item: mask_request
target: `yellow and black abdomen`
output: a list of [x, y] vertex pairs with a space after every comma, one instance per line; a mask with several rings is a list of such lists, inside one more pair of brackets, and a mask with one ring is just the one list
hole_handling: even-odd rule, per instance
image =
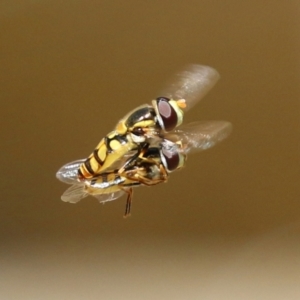
[[[136, 148], [138, 148], [136, 144], [132, 142], [128, 135], [119, 135], [114, 131], [109, 133], [106, 137], [102, 139], [93, 152], [85, 161], [80, 167], [78, 171], [78, 176], [80, 180], [89, 179], [94, 177], [104, 172], [109, 172], [116, 168], [115, 164], [119, 161], [122, 163], [122, 158], [124, 161], [124, 156]], [[118, 166], [121, 167], [122, 165]]]

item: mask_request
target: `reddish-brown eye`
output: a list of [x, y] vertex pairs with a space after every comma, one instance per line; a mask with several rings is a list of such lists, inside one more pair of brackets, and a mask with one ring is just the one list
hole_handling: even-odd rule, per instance
[[170, 131], [174, 129], [176, 127], [178, 120], [177, 114], [173, 107], [172, 107], [169, 102], [171, 100], [165, 97], [160, 97], [156, 99], [157, 107], [158, 112], [161, 125], [166, 131]]
[[162, 160], [164, 164], [168, 171], [172, 171], [178, 168], [180, 160], [178, 152], [171, 148], [172, 149], [169, 149], [162, 147], [161, 152]]

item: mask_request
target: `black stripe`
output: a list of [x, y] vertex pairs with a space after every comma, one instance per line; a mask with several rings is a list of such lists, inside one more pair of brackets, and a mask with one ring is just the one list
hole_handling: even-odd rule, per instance
[[90, 158], [88, 159], [84, 162], [84, 164], [88, 172], [92, 175], [96, 174], [95, 173], [92, 168], [90, 164]]
[[99, 163], [101, 167], [102, 166], [104, 162], [100, 159], [98, 155], [98, 150], [100, 149], [95, 149], [93, 153], [95, 159], [98, 163], [98, 165]]
[[78, 172], [78, 177], [81, 178], [79, 179], [84, 178], [84, 176], [81, 171], [79, 167]]
[[91, 185], [90, 183], [91, 186], [95, 185], [96, 181], [97, 183], [97, 178], [95, 178], [91, 180]]
[[113, 152], [113, 151], [110, 146], [110, 144], [111, 138], [110, 140], [107, 136], [103, 139], [105, 140], [104, 143], [106, 146], [108, 154], [109, 153]]
[[108, 174], [107, 173], [103, 173], [101, 176], [102, 180], [102, 182], [108, 182]]
[[121, 143], [119, 144], [126, 144], [128, 141], [127, 137], [125, 136], [127, 135], [121, 135], [123, 136], [119, 135], [117, 135], [116, 134], [115, 139]]
[[131, 186], [137, 186], [142, 184], [139, 182], [133, 182], [131, 183], [124, 184], [123, 182], [122, 186], [126, 187]]

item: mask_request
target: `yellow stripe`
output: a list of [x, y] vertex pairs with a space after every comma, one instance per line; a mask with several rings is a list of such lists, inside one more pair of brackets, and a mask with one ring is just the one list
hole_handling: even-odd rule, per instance
[[155, 122], [152, 120], [143, 120], [143, 121], [135, 123], [134, 126], [135, 127], [143, 127], [141, 128], [153, 127], [155, 126]]
[[105, 144], [102, 144], [101, 147], [100, 146], [97, 153], [100, 160], [104, 163], [107, 155], [107, 149]]
[[80, 167], [80, 170], [84, 178], [91, 178], [92, 176], [86, 169], [84, 164], [83, 163]]
[[93, 173], [97, 173], [97, 171], [98, 171], [100, 167], [94, 156], [90, 159], [90, 163], [92, 170], [95, 172]]
[[122, 120], [117, 124], [116, 128], [116, 132], [117, 130], [118, 134], [122, 135], [126, 133], [128, 129], [127, 128], [124, 122], [124, 120]]

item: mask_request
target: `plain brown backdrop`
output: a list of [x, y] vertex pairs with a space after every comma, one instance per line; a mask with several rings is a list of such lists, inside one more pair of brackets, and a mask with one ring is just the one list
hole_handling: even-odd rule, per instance
[[[299, 153], [300, 121], [300, 54], [300, 1], [200, 1], [107, 1], [51, 1], [7, 0], [0, 3], [0, 102], [1, 148], [0, 253], [0, 299], [15, 299], [296, 299], [300, 299], [300, 165]], [[109, 132], [120, 118], [138, 105], [149, 102], [157, 93], [167, 78], [187, 63], [197, 63], [212, 66], [220, 72], [222, 78], [215, 87], [185, 118], [185, 122], [200, 120], [226, 120], [233, 123], [234, 129], [231, 136], [215, 148], [190, 157], [184, 170], [173, 174], [167, 184], [135, 190], [132, 216], [125, 221], [122, 216], [125, 198], [101, 206], [91, 197], [75, 205], [63, 203], [59, 197], [67, 186], [56, 180], [55, 173], [64, 163], [87, 156], [102, 137]]]

